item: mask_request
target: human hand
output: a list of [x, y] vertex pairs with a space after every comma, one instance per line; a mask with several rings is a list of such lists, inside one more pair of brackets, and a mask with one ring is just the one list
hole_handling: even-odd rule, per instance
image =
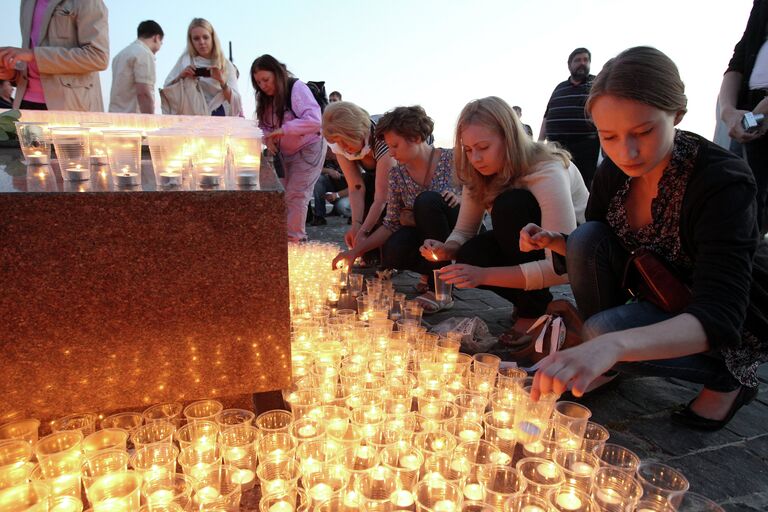
[[345, 233], [344, 238], [347, 247], [351, 249], [354, 248], [355, 239], [359, 228], [354, 221], [351, 228]]
[[264, 142], [270, 154], [274, 155], [277, 154], [278, 150], [276, 142], [274, 139], [270, 139], [264, 138]]
[[721, 118], [728, 128], [730, 137], [739, 142], [744, 143], [752, 141], [760, 137], [761, 135], [759, 131], [753, 132], [746, 132], [741, 124], [744, 116], [748, 111], [730, 108], [721, 111]]
[[335, 201], [339, 199], [339, 196], [337, 192], [326, 192], [324, 195], [325, 200], [331, 203], [335, 203]]
[[31, 62], [35, 59], [33, 50], [13, 47], [2, 47], [0, 50], [0, 62], [6, 69], [15, 69], [16, 62]]
[[13, 81], [16, 77], [17, 73], [15, 69], [10, 69], [0, 65], [0, 80], [6, 80]]
[[353, 247], [357, 248], [363, 241], [367, 239], [370, 234], [370, 233], [366, 232], [361, 226], [357, 231], [354, 238], [353, 243]]
[[485, 284], [485, 279], [487, 272], [486, 268], [463, 264], [451, 264], [440, 269], [440, 279], [445, 282], [453, 285], [459, 288], [474, 288]]
[[416, 226], [415, 218], [413, 210], [410, 208], [403, 208], [400, 212], [399, 218], [399, 222], [401, 226], [412, 227]]
[[264, 135], [263, 138], [265, 140], [277, 140], [283, 137], [284, 136], [284, 132], [282, 128], [273, 131], [269, 133]]
[[560, 395], [571, 386], [572, 394], [577, 397], [581, 397], [592, 382], [614, 366], [620, 358], [614, 344], [605, 338], [610, 337], [612, 333], [594, 339], [577, 346], [550, 354], [540, 361], [538, 370], [535, 375], [531, 392], [531, 396], [535, 401], [542, 395], [552, 392]]
[[191, 65], [189, 65], [182, 70], [179, 76], [179, 79], [184, 78], [190, 78], [195, 77], [195, 66]]
[[426, 239], [419, 250], [422, 256], [429, 261], [447, 261], [453, 259], [456, 251], [452, 246], [436, 240]]
[[521, 251], [528, 252], [550, 248], [553, 242], [563, 238], [560, 233], [545, 230], [536, 224], [530, 223], [521, 229], [519, 236], [519, 246]]
[[217, 81], [223, 88], [226, 83], [226, 79], [224, 77], [221, 69], [217, 67], [212, 67], [210, 68], [211, 78]]
[[342, 177], [341, 173], [334, 169], [329, 168], [327, 171], [328, 176], [334, 180], [338, 180]]
[[349, 268], [351, 267], [357, 257], [356, 251], [351, 250], [341, 252], [332, 260], [332, 269], [335, 270], [341, 268], [345, 265]]
[[454, 207], [460, 204], [461, 200], [461, 196], [456, 194], [450, 190], [446, 190], [442, 192], [441, 191], [441, 195], [446, 202], [450, 207]]

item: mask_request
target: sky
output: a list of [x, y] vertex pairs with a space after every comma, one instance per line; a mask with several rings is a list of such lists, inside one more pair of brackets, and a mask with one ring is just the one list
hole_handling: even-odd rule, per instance
[[[212, 23], [225, 49], [232, 41], [234, 62], [241, 72], [239, 84], [246, 113], [254, 112], [255, 103], [248, 73], [253, 59], [265, 53], [272, 54], [302, 80], [326, 81], [326, 91], [340, 90], [345, 100], [355, 102], [372, 114], [379, 114], [397, 106], [420, 104], [434, 120], [437, 145], [451, 147], [456, 120], [463, 106], [472, 99], [495, 95], [523, 108], [523, 119], [537, 133], [552, 89], [568, 77], [567, 56], [576, 47], [587, 47], [592, 53], [592, 73], [597, 75], [604, 62], [630, 46], [651, 45], [663, 51], [677, 63], [686, 86], [690, 110], [680, 126], [711, 138], [715, 128], [715, 104], [722, 76], [735, 45], [743, 33], [753, 0], [645, 0], [641, 2], [624, 0], [390, 0], [379, 2], [367, 0], [217, 0], [104, 0], [108, 8], [111, 57], [135, 40], [137, 24], [146, 19], [155, 19], [165, 30], [164, 46], [157, 55], [157, 79], [159, 88], [185, 47], [187, 26], [193, 17], [204, 17]], [[19, 1], [2, 0], [4, 16], [0, 19], [0, 46], [20, 44], [18, 20]], [[111, 84], [111, 68], [100, 73], [106, 108]]]

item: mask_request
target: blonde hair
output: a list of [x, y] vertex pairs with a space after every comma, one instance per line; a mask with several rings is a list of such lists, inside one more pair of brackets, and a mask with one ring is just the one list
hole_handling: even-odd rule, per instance
[[211, 23], [205, 19], [201, 18], [194, 18], [190, 23], [187, 33], [187, 51], [192, 61], [198, 54], [193, 45], [191, 34], [191, 30], [198, 27], [202, 28], [210, 33], [212, 42], [212, 56], [211, 60], [215, 66], [221, 70], [223, 76], [226, 80], [227, 70], [226, 59], [222, 50], [221, 44], [217, 35]]
[[[458, 179], [461, 184], [466, 186], [470, 194], [488, 207], [501, 192], [514, 187], [517, 180], [528, 173], [533, 166], [539, 162], [551, 160], [559, 161], [567, 168], [570, 164], [571, 155], [556, 144], [547, 144], [533, 141], [526, 133], [519, 118], [510, 106], [500, 98], [493, 96], [470, 101], [462, 110], [457, 123], [454, 150], [454, 161]], [[481, 125], [497, 133], [502, 137], [505, 148], [504, 165], [499, 172], [491, 176], [483, 176], [472, 166], [463, 148], [462, 131], [470, 125]]]
[[366, 140], [370, 134], [371, 122], [369, 114], [363, 109], [353, 103], [344, 101], [330, 103], [325, 109], [322, 120], [323, 130], [323, 136], [327, 139], [332, 137], [339, 138], [349, 143], [356, 144]]

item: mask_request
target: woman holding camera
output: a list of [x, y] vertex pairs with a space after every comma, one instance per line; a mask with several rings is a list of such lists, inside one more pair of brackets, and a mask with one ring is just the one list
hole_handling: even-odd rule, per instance
[[178, 60], [166, 79], [164, 88], [184, 79], [197, 80], [206, 102], [208, 110], [212, 116], [242, 116], [242, 105], [237, 83], [237, 73], [234, 65], [225, 58], [219, 39], [211, 23], [202, 18], [195, 18], [190, 23], [187, 34], [187, 49]]
[[[586, 108], [596, 126], [606, 158], [595, 175], [584, 223], [567, 237], [529, 224], [521, 231], [520, 245], [523, 250], [549, 249], [567, 257], [568, 272], [579, 311], [584, 318], [583, 344], [551, 354], [542, 360], [533, 384], [533, 395], [572, 388], [575, 397], [607, 380], [610, 369], [633, 374], [673, 377], [702, 385], [699, 394], [687, 405], [674, 412], [671, 420], [691, 428], [714, 431], [725, 426], [739, 409], [757, 396], [757, 367], [768, 359], [768, 245], [758, 232], [755, 181], [746, 162], [701, 137], [675, 128], [686, 113], [687, 101], [677, 67], [667, 56], [652, 47], [629, 48], [607, 63], [592, 85]], [[654, 275], [627, 273], [627, 269], [655, 268]]]

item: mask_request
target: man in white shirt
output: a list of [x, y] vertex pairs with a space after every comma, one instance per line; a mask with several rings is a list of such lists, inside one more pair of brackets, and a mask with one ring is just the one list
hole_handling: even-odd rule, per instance
[[154, 94], [156, 78], [156, 68], [155, 55], [160, 49], [163, 43], [164, 33], [159, 24], [151, 20], [140, 22], [137, 31], [137, 40], [117, 54], [112, 61], [112, 71], [113, 75], [109, 108], [109, 112], [153, 114], [155, 110], [155, 99]]

